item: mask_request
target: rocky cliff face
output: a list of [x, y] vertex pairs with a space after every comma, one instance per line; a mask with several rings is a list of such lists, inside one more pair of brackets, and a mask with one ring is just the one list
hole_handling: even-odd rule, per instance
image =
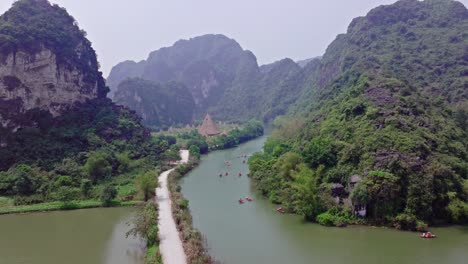
[[[103, 78], [99, 71], [95, 53], [87, 39], [75, 24], [59, 24], [63, 20], [69, 20], [69, 16], [56, 6], [52, 6], [46, 1], [42, 0], [38, 1], [24, 0], [14, 4], [13, 8], [0, 17], [0, 85], [0, 121], [2, 128], [12, 131], [23, 125], [32, 124], [24, 117], [29, 110], [41, 110], [49, 113], [55, 118], [78, 103], [83, 103], [89, 100], [105, 96], [106, 90]], [[49, 27], [56, 27], [56, 32], [46, 32], [38, 33], [35, 27], [44, 23], [50, 23]], [[34, 41], [30, 38], [24, 38], [25, 35], [38, 36]], [[69, 33], [67, 37], [58, 37], [60, 33]], [[17, 26], [17, 30], [11, 30], [11, 25]], [[52, 23], [56, 19], [57, 24]], [[29, 24], [29, 20], [35, 20]]]
[[[218, 120], [231, 121], [244, 121], [254, 118], [266, 121], [271, 121], [278, 115], [286, 113], [290, 105], [294, 103], [300, 95], [304, 86], [303, 82], [310, 72], [310, 67], [301, 67], [289, 58], [267, 65], [259, 67], [255, 56], [252, 52], [245, 50], [234, 40], [222, 35], [206, 35], [187, 40], [182, 40], [177, 42], [171, 47], [161, 49], [150, 54], [148, 60], [137, 63], [129, 61], [123, 62], [113, 68], [107, 82], [113, 91], [122, 88], [131, 89], [128, 82], [125, 86], [118, 86], [125, 79], [137, 76], [143, 79], [159, 83], [174, 81], [182, 83], [187, 87], [196, 105], [195, 110], [195, 118], [202, 118], [207, 110]], [[118, 102], [128, 106], [133, 105], [130, 98], [127, 103], [124, 98], [120, 97]]]
[[[23, 113], [29, 110], [36, 108], [50, 112], [53, 116], [57, 116], [78, 102], [82, 103], [89, 99], [93, 99], [97, 97], [97, 83], [92, 83], [86, 82], [83, 74], [77, 68], [72, 69], [60, 66], [57, 62], [56, 55], [50, 50], [46, 48], [42, 48], [42, 50], [34, 54], [28, 54], [24, 52], [11, 53], [7, 55], [5, 61], [0, 63], [0, 100], [4, 103], [11, 101], [15, 101], [19, 103], [14, 113]], [[10, 116], [10, 113], [0, 112], [0, 118]], [[9, 120], [3, 120], [3, 126]]]
[[119, 83], [127, 78], [138, 77], [155, 82], [162, 83], [173, 81], [183, 83], [190, 91], [199, 111], [203, 112], [210, 107], [214, 106], [224, 93], [240, 82], [257, 75], [259, 71], [255, 56], [251, 52], [243, 50], [237, 42], [222, 35], [207, 35], [178, 41], [171, 47], [165, 48], [152, 52], [146, 61], [142, 61], [138, 63], [130, 61], [123, 62], [115, 66], [106, 80], [112, 91], [116, 91]]
[[132, 109], [141, 117], [144, 124], [150, 127], [157, 128], [167, 128], [174, 124], [186, 124], [191, 123], [195, 107], [195, 103], [189, 91], [183, 83], [169, 82], [165, 84], [161, 84], [139, 78], [131, 78], [125, 80], [120, 83], [117, 91], [114, 97], [116, 103], [123, 105]]
[[119, 150], [124, 148], [133, 153], [139, 152], [148, 141], [149, 131], [143, 127], [135, 113], [124, 107], [115, 105], [106, 96], [108, 91], [99, 68], [95, 52], [86, 37], [86, 33], [79, 28], [77, 23], [64, 9], [45, 0], [18, 0], [7, 12], [0, 16], [0, 171], [5, 170], [16, 164], [33, 164], [49, 171], [59, 162], [64, 159], [75, 159], [79, 162], [92, 151], [119, 141]]

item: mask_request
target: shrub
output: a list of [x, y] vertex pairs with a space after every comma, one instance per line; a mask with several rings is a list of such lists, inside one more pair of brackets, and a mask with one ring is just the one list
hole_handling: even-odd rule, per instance
[[115, 187], [111, 185], [108, 185], [102, 189], [100, 196], [100, 199], [104, 207], [105, 205], [106, 207], [111, 205], [112, 201], [117, 195], [117, 191]]
[[190, 155], [193, 157], [198, 158], [196, 159], [200, 158], [200, 149], [199, 147], [195, 145], [191, 145], [189, 148]]
[[73, 200], [75, 200], [79, 199], [80, 191], [79, 189], [62, 186], [56, 191], [55, 196], [56, 200], [60, 201], [63, 203], [64, 207], [67, 207], [71, 205]]
[[156, 173], [153, 171], [149, 171], [137, 177], [135, 181], [136, 181], [136, 185], [139, 191], [143, 194], [144, 200], [144, 201], [148, 201], [155, 193], [155, 189], [157, 185], [156, 178]]
[[452, 222], [455, 223], [466, 223], [467, 220], [468, 222], [468, 203], [465, 202], [458, 199], [454, 199], [449, 203], [448, 208], [449, 214]]
[[320, 224], [326, 226], [334, 226], [341, 227], [345, 226], [350, 223], [355, 222], [355, 217], [349, 212], [336, 207], [331, 207], [328, 211], [318, 215], [315, 220]]
[[55, 180], [55, 184], [57, 187], [64, 186], [71, 186], [73, 185], [73, 181], [71, 177], [67, 176], [60, 176]]
[[427, 231], [428, 227], [428, 225], [422, 221], [417, 219], [416, 215], [405, 213], [403, 213], [396, 216], [393, 223], [394, 227], [400, 230], [421, 231]]
[[36, 204], [44, 202], [44, 200], [42, 196], [40, 195], [32, 195], [30, 196], [18, 196], [14, 197], [13, 202], [13, 203], [15, 206], [22, 205], [27, 205]]
[[335, 216], [334, 216], [328, 212], [324, 212], [326, 213], [319, 214], [316, 218], [316, 220], [320, 225], [329, 226], [333, 226], [335, 221]]
[[83, 197], [88, 198], [90, 194], [92, 188], [92, 184], [90, 180], [86, 179], [82, 179], [80, 187]]
[[110, 176], [112, 171], [112, 169], [111, 165], [108, 160], [108, 154], [107, 154], [103, 152], [92, 152], [89, 156], [86, 163], [84, 167], [84, 169], [86, 173], [90, 178], [93, 182], [95, 182], [99, 179], [105, 178]]

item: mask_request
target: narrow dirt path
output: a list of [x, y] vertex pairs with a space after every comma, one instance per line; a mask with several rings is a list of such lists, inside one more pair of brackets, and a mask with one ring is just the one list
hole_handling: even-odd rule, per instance
[[[156, 195], [155, 199], [159, 209], [159, 215], [158, 224], [160, 244], [160, 251], [163, 259], [163, 263], [168, 264], [187, 264], [186, 257], [183, 247], [172, 213], [171, 207], [172, 201], [171, 201], [167, 183], [168, 176], [174, 169], [162, 172], [158, 179], [160, 185], [156, 190]], [[181, 159], [181, 163], [187, 163], [189, 156], [189, 150], [180, 150]]]

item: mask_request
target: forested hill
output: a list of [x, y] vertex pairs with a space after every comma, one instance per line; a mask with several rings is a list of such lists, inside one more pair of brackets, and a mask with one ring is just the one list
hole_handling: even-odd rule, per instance
[[[96, 198], [99, 194], [99, 190], [94, 184], [111, 181], [115, 176], [128, 173], [127, 182], [146, 169], [152, 170], [164, 158], [163, 154], [169, 147], [168, 143], [150, 138], [149, 131], [140, 123], [140, 119], [135, 113], [124, 107], [115, 105], [106, 95], [108, 90], [98, 66], [95, 52], [86, 36], [66, 10], [45, 0], [21, 0], [15, 2], [8, 12], [0, 16], [0, 196], [15, 197], [15, 205], [53, 201], [62, 197], [65, 201]], [[80, 186], [85, 188], [80, 194]]]
[[153, 82], [139, 78], [129, 78], [121, 82], [114, 97], [114, 101], [118, 104], [125, 105], [134, 110], [141, 116], [143, 124], [150, 127], [166, 129], [173, 125], [191, 124], [193, 119], [193, 114], [195, 110], [195, 103], [188, 89], [184, 84], [175, 82], [170, 82], [163, 84]]
[[[282, 203], [289, 210], [326, 224], [341, 224], [353, 218], [355, 204], [367, 209], [367, 221], [392, 224], [399, 228], [414, 229], [424, 227], [422, 221], [433, 223], [449, 222], [468, 223], [468, 100], [468, 10], [460, 2], [441, 0], [402, 0], [391, 5], [378, 7], [370, 11], [367, 16], [353, 19], [346, 34], [340, 35], [331, 43], [316, 69], [307, 77], [301, 98], [293, 107], [293, 116], [277, 120], [277, 128], [266, 144], [264, 153], [255, 155], [250, 161], [251, 175], [260, 190], [274, 202]], [[352, 189], [350, 180], [353, 175], [362, 180]]]
[[[171, 81], [182, 83], [187, 87], [195, 103], [194, 119], [202, 118], [206, 111], [210, 111], [216, 119], [227, 121], [244, 121], [254, 118], [268, 122], [278, 115], [286, 113], [288, 108], [298, 97], [303, 87], [302, 81], [309, 75], [310, 69], [306, 67], [302, 68], [292, 60], [285, 59], [272, 64], [259, 67], [255, 56], [249, 51], [244, 50], [236, 41], [222, 35], [205, 35], [186, 40], [180, 40], [170, 47], [161, 49], [150, 54], [147, 60], [139, 62], [125, 61], [115, 66], [108, 77], [107, 82], [113, 92], [119, 90], [119, 83], [128, 78], [138, 77], [155, 83], [155, 88], [158, 82], [162, 84]], [[131, 102], [127, 102], [121, 96], [118, 102], [131, 107]], [[156, 117], [147, 116], [143, 119], [152, 119], [151, 125], [157, 125]], [[131, 88], [127, 84], [122, 89]]]

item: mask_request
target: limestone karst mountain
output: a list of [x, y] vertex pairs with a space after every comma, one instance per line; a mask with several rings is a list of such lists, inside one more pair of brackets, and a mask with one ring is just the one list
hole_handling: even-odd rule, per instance
[[[208, 110], [213, 113], [215, 118], [225, 121], [244, 121], [254, 118], [268, 122], [278, 115], [286, 113], [290, 105], [296, 101], [303, 87], [302, 82], [311, 70], [306, 67], [302, 68], [290, 59], [285, 59], [272, 64], [259, 67], [256, 58], [252, 52], [245, 50], [234, 40], [222, 35], [205, 35], [186, 40], [177, 41], [173, 46], [161, 49], [150, 54], [147, 60], [139, 62], [125, 61], [115, 66], [106, 80], [112, 91], [117, 91], [119, 83], [128, 78], [136, 77], [162, 84], [169, 81], [174, 81], [182, 83], [187, 87], [196, 105], [194, 119], [201, 119]], [[120, 98], [119, 103], [132, 107]]]
[[18, 163], [34, 164], [48, 170], [54, 167], [54, 163], [97, 148], [118, 140], [125, 146], [126, 141], [139, 142], [143, 145], [149, 134], [132, 111], [116, 105], [106, 98], [108, 90], [99, 68], [95, 52], [85, 34], [66, 10], [45, 0], [19, 0], [7, 12], [0, 16], [0, 169], [7, 169], [12, 165]]

